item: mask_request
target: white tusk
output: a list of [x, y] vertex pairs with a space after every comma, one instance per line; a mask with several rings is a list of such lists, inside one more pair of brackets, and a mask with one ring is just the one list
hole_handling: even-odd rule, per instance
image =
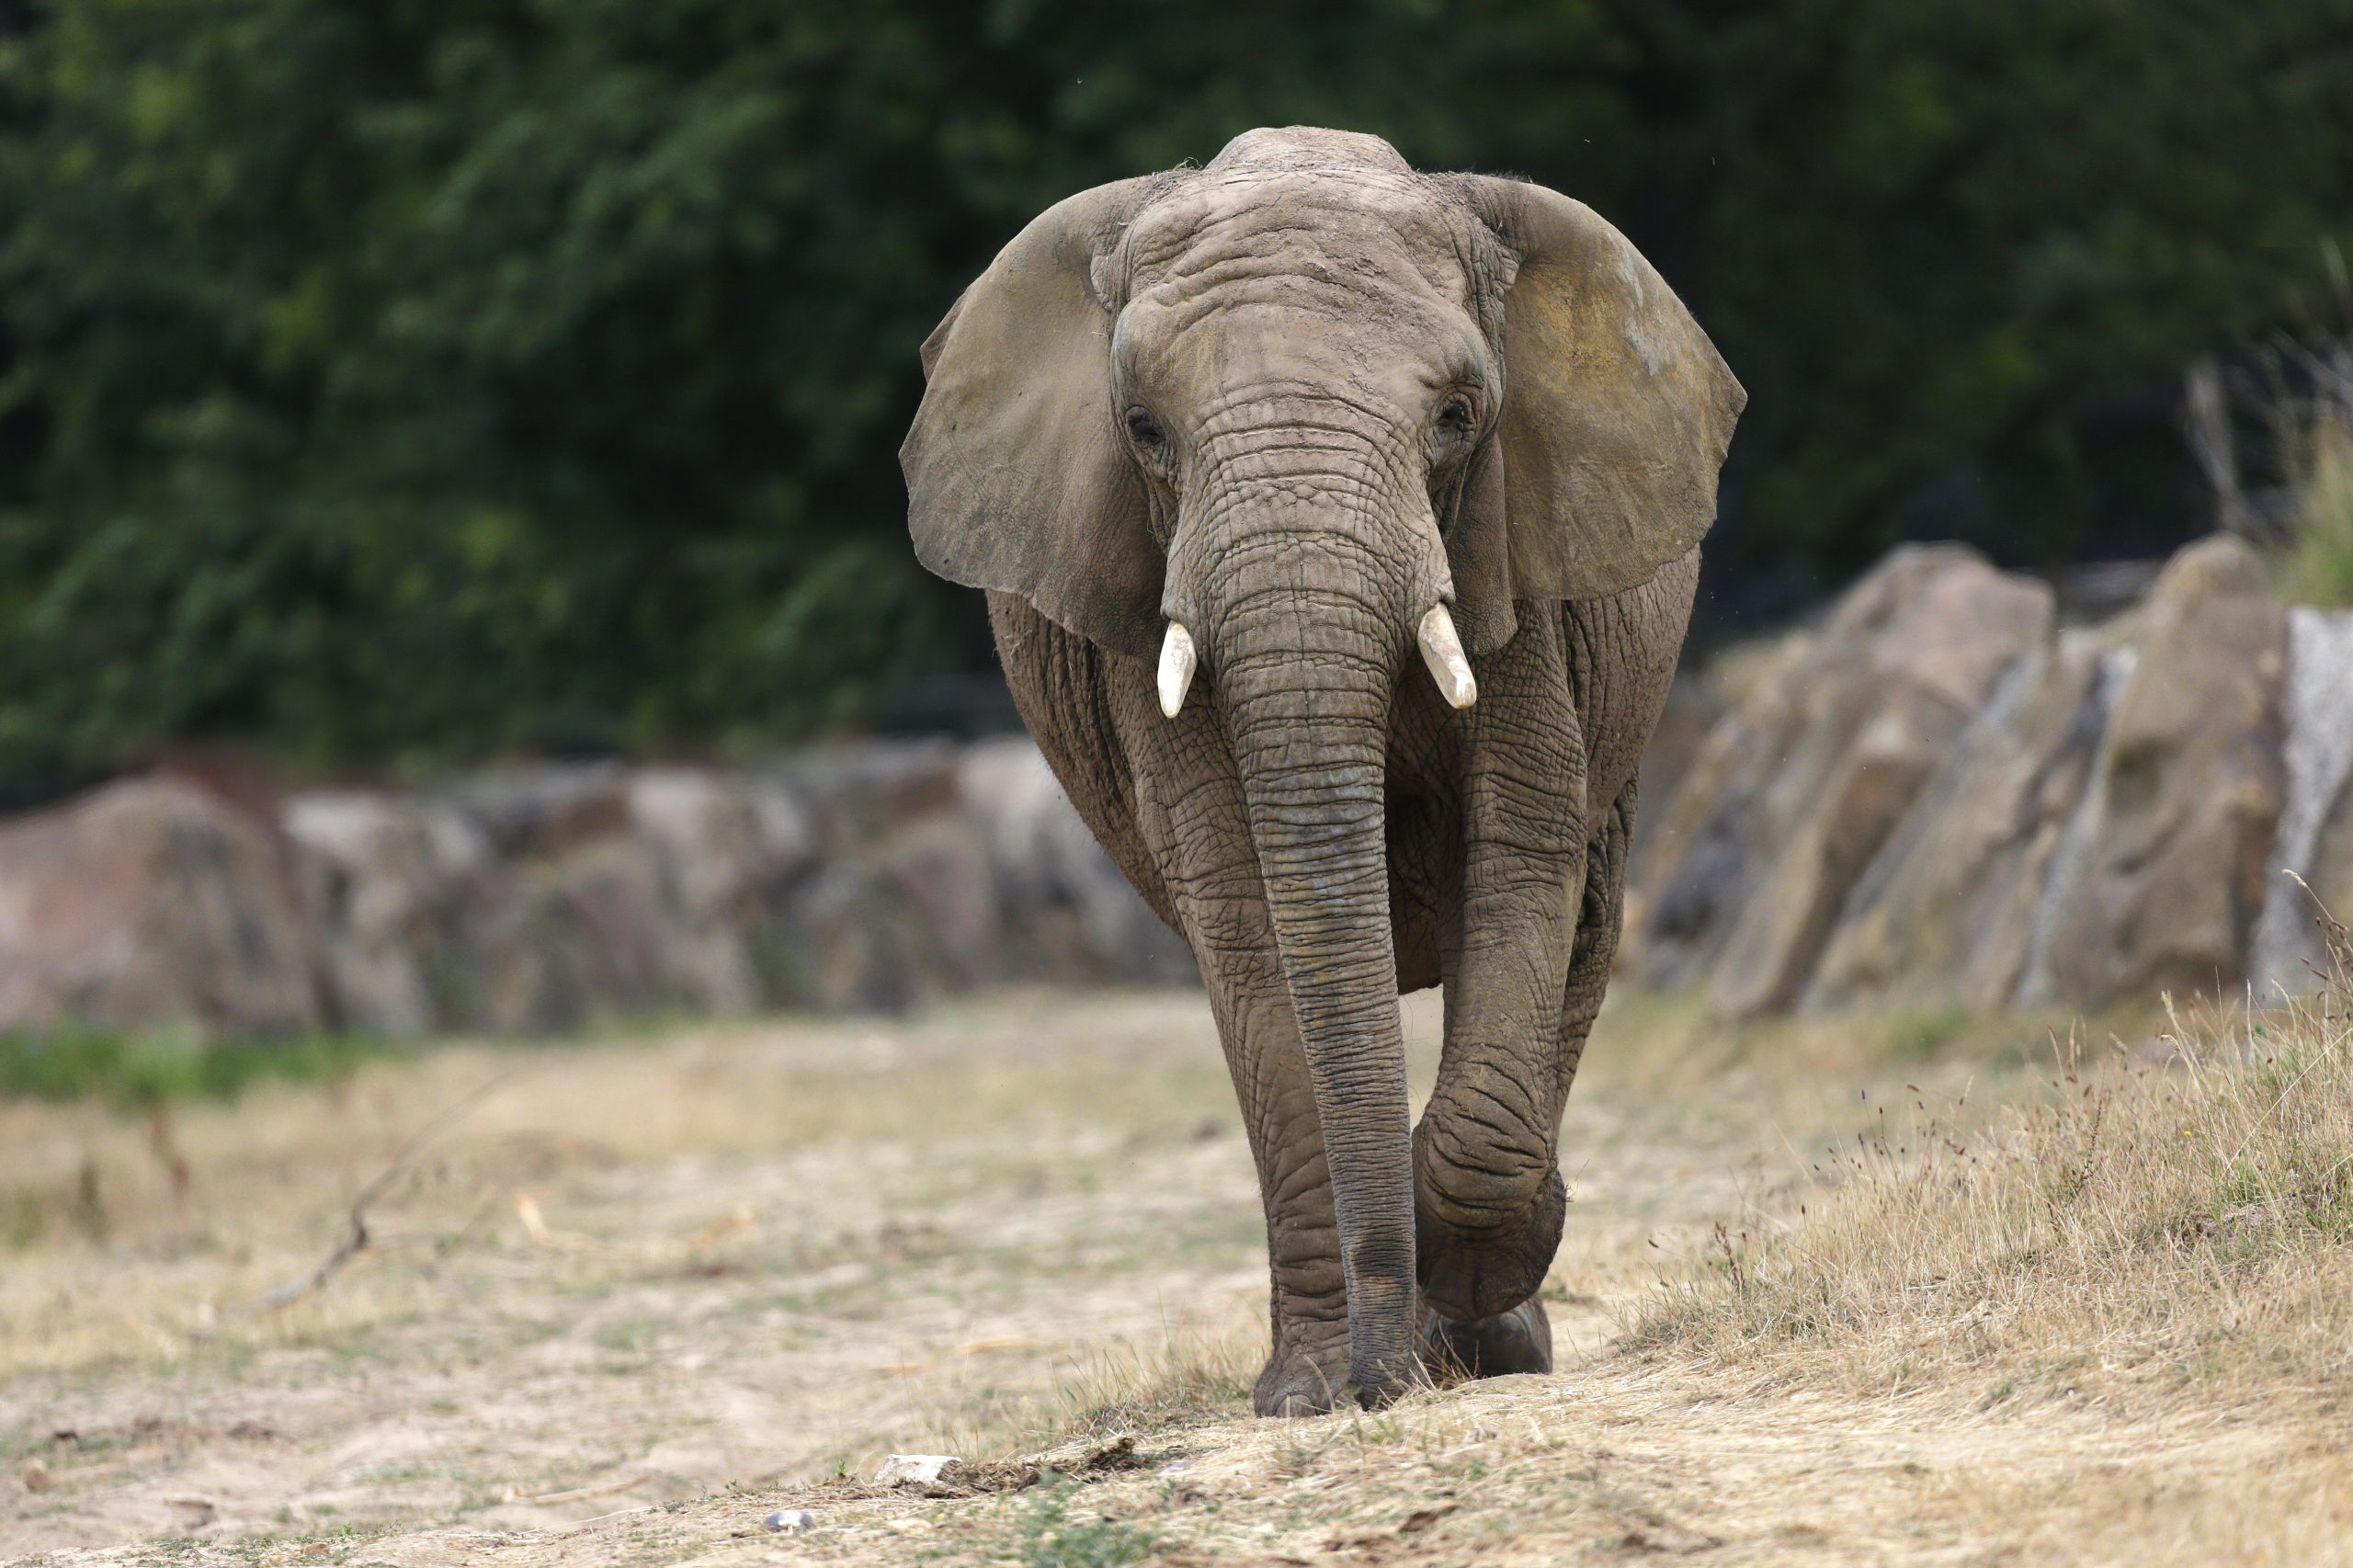
[[1458, 710], [1471, 707], [1477, 696], [1475, 678], [1461, 646], [1447, 606], [1442, 602], [1434, 605], [1419, 623], [1417, 638], [1425, 661], [1447, 702]]
[[1159, 665], [1157, 680], [1159, 701], [1165, 716], [1174, 719], [1182, 708], [1197, 666], [1197, 653], [1192, 637], [1182, 624], [1173, 620], [1168, 623]]

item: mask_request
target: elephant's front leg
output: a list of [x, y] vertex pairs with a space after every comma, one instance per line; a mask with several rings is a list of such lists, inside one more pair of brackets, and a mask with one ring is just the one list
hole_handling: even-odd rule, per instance
[[[1582, 903], [1563, 993], [1554, 1070], [1552, 1122], [1556, 1128], [1602, 1002], [1621, 930], [1627, 855], [1636, 807], [1636, 785], [1631, 778], [1592, 833], [1586, 847]], [[1540, 1298], [1533, 1297], [1510, 1312], [1465, 1323], [1451, 1321], [1433, 1312], [1425, 1324], [1426, 1350], [1438, 1361], [1473, 1375], [1552, 1369], [1552, 1332]]]
[[1536, 1295], [1559, 1242], [1567, 1198], [1557, 1163], [1560, 1030], [1586, 873], [1587, 761], [1557, 618], [1529, 616], [1517, 637], [1480, 669], [1481, 700], [1463, 715], [1461, 889], [1441, 913], [1446, 1039], [1437, 1084], [1415, 1138], [1418, 1272], [1425, 1302], [1436, 1313], [1425, 1335], [1432, 1347], [1483, 1372], [1549, 1369], [1551, 1336]]
[[1203, 974], [1260, 1182], [1270, 1264], [1272, 1350], [1254, 1389], [1254, 1408], [1264, 1416], [1326, 1414], [1343, 1403], [1348, 1356], [1347, 1299], [1322, 1130], [1295, 1013], [1285, 983], [1230, 748], [1208, 702], [1197, 698], [1172, 722], [1149, 707], [1148, 687], [1114, 693], [1115, 713], [1134, 767], [1136, 818]]

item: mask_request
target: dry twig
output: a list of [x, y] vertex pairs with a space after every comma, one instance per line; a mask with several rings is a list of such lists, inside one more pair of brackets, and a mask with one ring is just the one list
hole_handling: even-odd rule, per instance
[[281, 1309], [324, 1287], [344, 1266], [372, 1244], [367, 1210], [403, 1174], [434, 1137], [476, 1108], [496, 1090], [512, 1082], [524, 1069], [517, 1068], [497, 1074], [435, 1114], [414, 1132], [387, 1165], [355, 1195], [347, 1211], [347, 1230], [341, 1241], [313, 1269], [233, 1312], [194, 1337], [207, 1337], [219, 1327]]

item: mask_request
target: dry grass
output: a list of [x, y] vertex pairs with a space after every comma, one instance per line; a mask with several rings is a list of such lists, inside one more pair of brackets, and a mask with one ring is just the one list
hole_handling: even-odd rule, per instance
[[1721, 1228], [1705, 1268], [1633, 1317], [1630, 1352], [1702, 1364], [1738, 1376], [1748, 1388], [1817, 1386], [1864, 1396], [1921, 1389], [1966, 1395], [1984, 1406], [2057, 1399], [2133, 1411], [2194, 1405], [2211, 1414], [2313, 1399], [2336, 1406], [2353, 1362], [2353, 991], [2342, 962], [2333, 988], [2273, 1013], [2207, 1012], [2174, 1022], [2160, 1051], [2087, 1052], [2071, 1040], [2041, 1089], [1975, 1127], [1915, 1093], [1873, 1132], [1824, 1154], [1794, 1211], [1758, 1210]]
[[[735, 1024], [558, 1054], [472, 1047], [175, 1113], [184, 1192], [141, 1120], [56, 1106], [0, 1106], [0, 1190], [40, 1214], [0, 1255], [0, 1559], [214, 1565], [757, 1562], [1561, 1563], [1688, 1554], [1711, 1563], [2339, 1562], [2353, 1536], [2353, 1471], [2329, 1398], [2347, 1341], [2336, 1162], [2353, 1147], [2344, 1022], [2325, 1006], [2298, 1019], [2211, 1018], [2159, 1036], [2131, 1017], [2101, 1020], [2093, 1066], [2035, 1067], [2050, 1020], [1905, 1014], [1720, 1027], [1690, 1004], [1628, 992], [1612, 1000], [1563, 1133], [1576, 1202], [1548, 1287], [1563, 1372], [1435, 1392], [1385, 1412], [1282, 1424], [1249, 1419], [1245, 1389], [1263, 1352], [1264, 1263], [1247, 1156], [1199, 997], [996, 998], [902, 1024]], [[322, 1291], [277, 1314], [223, 1324], [221, 1313], [317, 1259], [350, 1195], [431, 1112], [518, 1063], [526, 1073], [443, 1137], [381, 1206], [381, 1241]], [[858, 1482], [893, 1449], [998, 1460], [952, 1498]], [[1427, 996], [1407, 1006], [1417, 1086], [1427, 1085], [1438, 1013]], [[778, 1537], [758, 1523], [773, 1508], [812, 1509], [813, 1531]]]
[[[1052, 1410], [1038, 1426], [1020, 1435], [1022, 1449], [1079, 1440], [1106, 1440], [1142, 1429], [1164, 1428], [1217, 1412], [1238, 1414], [1247, 1406], [1252, 1386], [1266, 1356], [1264, 1326], [1256, 1311], [1237, 1311], [1218, 1321], [1172, 1325], [1157, 1338], [1143, 1337], [1100, 1347], [1057, 1379]], [[985, 1440], [972, 1451], [988, 1452]]]
[[1254, 1292], [1245, 1288], [1223, 1290], [1214, 1302], [1161, 1303], [1166, 1315], [1155, 1326], [1080, 1342], [1017, 1336], [1005, 1345], [982, 1344], [984, 1350], [1049, 1351], [1032, 1377], [968, 1388], [961, 1398], [938, 1402], [933, 1417], [906, 1446], [994, 1463], [1012, 1463], [1054, 1449], [1097, 1446], [1142, 1430], [1166, 1434], [1213, 1420], [1244, 1418], [1249, 1412], [1252, 1385], [1265, 1357], [1266, 1324]]
[[[545, 1287], [651, 1273], [777, 1266], [789, 1275], [935, 1252], [961, 1203], [978, 1197], [1040, 1215], [1088, 1185], [1117, 1145], [1217, 1153], [1216, 1140], [1239, 1134], [1221, 1066], [1188, 997], [1055, 999], [1014, 993], [901, 1027], [851, 1019], [721, 1024], [566, 1048], [458, 1043], [412, 1062], [375, 1062], [332, 1085], [266, 1084], [231, 1104], [191, 1103], [159, 1122], [95, 1106], [0, 1100], [0, 1380], [141, 1360], [164, 1365], [352, 1334], [431, 1308], [474, 1263]], [[440, 1132], [375, 1208], [373, 1246], [326, 1290], [274, 1314], [240, 1315], [257, 1299], [312, 1267], [344, 1231], [343, 1210], [429, 1121], [494, 1088]], [[1041, 1010], [1056, 1020], [1050, 1050], [1032, 1042]]]

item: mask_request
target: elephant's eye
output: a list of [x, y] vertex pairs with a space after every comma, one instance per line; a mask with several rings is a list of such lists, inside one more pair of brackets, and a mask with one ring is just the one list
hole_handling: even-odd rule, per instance
[[1131, 437], [1142, 447], [1156, 452], [1165, 446], [1166, 438], [1165, 432], [1148, 410], [1139, 405], [1127, 409], [1124, 417], [1125, 425]]
[[1452, 437], [1458, 437], [1471, 434], [1473, 425], [1473, 411], [1468, 397], [1458, 394], [1449, 398], [1439, 410], [1438, 421], [1442, 432]]

